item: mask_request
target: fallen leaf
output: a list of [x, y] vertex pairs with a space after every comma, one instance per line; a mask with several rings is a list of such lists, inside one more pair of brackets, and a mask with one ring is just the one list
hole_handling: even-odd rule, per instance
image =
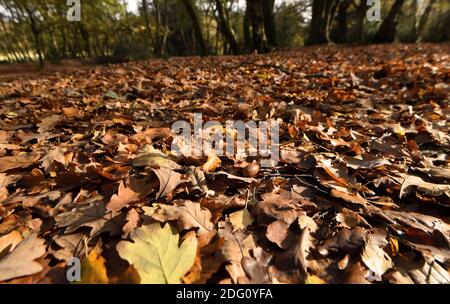
[[144, 148], [140, 153], [132, 162], [133, 166], [137, 167], [144, 166], [158, 169], [159, 168], [163, 169], [177, 170], [182, 167], [173, 161], [167, 156], [161, 152], [151, 147], [148, 148]]
[[0, 173], [2, 173], [13, 169], [22, 168], [27, 168], [33, 165], [39, 160], [40, 156], [38, 153], [20, 153], [20, 154], [13, 156], [8, 156], [0, 157]]
[[20, 232], [16, 230], [14, 230], [9, 233], [5, 235], [0, 237], [0, 253], [2, 253], [7, 247], [9, 250], [9, 252], [13, 251], [16, 246], [22, 241], [22, 236]]
[[81, 265], [81, 280], [76, 283], [83, 284], [108, 284], [109, 282], [105, 265], [105, 259], [101, 255], [101, 248], [98, 244], [94, 249], [90, 251], [88, 255], [82, 260]]
[[220, 166], [221, 162], [220, 158], [217, 156], [215, 152], [209, 155], [207, 160], [202, 166], [203, 171], [208, 172], [212, 172], [214, 171]]
[[301, 229], [302, 229], [298, 240], [298, 243], [295, 249], [295, 255], [298, 266], [301, 271], [303, 276], [308, 277], [308, 267], [309, 263], [307, 259], [313, 244], [314, 239], [311, 234], [317, 229], [317, 226], [313, 220], [313, 219], [305, 215], [298, 218], [298, 222]]
[[43, 256], [46, 252], [45, 240], [37, 238], [37, 234], [32, 234], [18, 244], [16, 248], [6, 256], [0, 260], [0, 281], [4, 281], [19, 277], [35, 274], [43, 270], [43, 268], [40, 263], [33, 261]]
[[64, 233], [69, 233], [73, 232], [81, 227], [92, 227], [90, 235], [93, 237], [102, 232], [107, 231], [112, 234], [121, 234], [124, 223], [124, 217], [121, 213], [113, 218], [112, 213], [107, 213], [107, 210], [103, 202], [93, 202], [92, 204], [83, 206], [76, 207], [69, 212], [62, 213], [55, 217], [56, 222], [59, 227], [67, 227]]
[[181, 277], [188, 272], [194, 263], [197, 247], [197, 241], [195, 237], [186, 238], [179, 247], [179, 235], [173, 232], [169, 224], [165, 224], [163, 228], [159, 224], [146, 225], [131, 232], [130, 237], [134, 242], [122, 241], [117, 244], [117, 250], [121, 258], [125, 259], [138, 271], [142, 284], [175, 284], [180, 283]]
[[208, 189], [204, 172], [203, 172], [201, 167], [191, 167], [188, 173], [188, 178], [194, 190], [198, 190], [204, 193], [208, 193]]
[[266, 235], [267, 239], [276, 244], [281, 248], [285, 249], [287, 248], [287, 244], [285, 242], [287, 239], [289, 235], [289, 225], [282, 221], [278, 220], [273, 222], [267, 226]]
[[118, 193], [113, 195], [110, 200], [107, 204], [106, 207], [110, 210], [114, 212], [114, 213], [117, 212], [124, 207], [130, 205], [128, 204], [133, 203], [140, 200], [141, 196], [140, 193], [135, 192], [131, 187], [126, 187], [123, 181], [122, 180], [119, 184]]
[[173, 207], [172, 205], [160, 204], [157, 209], [152, 212], [151, 217], [159, 221], [164, 222], [169, 221], [178, 220], [178, 228], [182, 230], [194, 228], [199, 228], [198, 233], [201, 234], [213, 231], [215, 227], [211, 221], [211, 213], [208, 209], [202, 208], [200, 204], [190, 201], [183, 201], [179, 200], [173, 202]]
[[385, 233], [380, 233], [376, 231], [373, 233], [369, 233], [361, 256], [362, 260], [367, 267], [374, 272], [377, 277], [381, 280], [381, 276], [388, 270], [392, 267], [392, 261], [390, 257], [381, 247], [387, 244], [388, 242], [386, 239]]
[[59, 115], [53, 114], [42, 119], [40, 123], [37, 124], [38, 128], [38, 132], [42, 134], [43, 133], [50, 131], [62, 120], [62, 117]]
[[229, 219], [233, 227], [233, 232], [239, 230], [243, 230], [248, 226], [252, 224], [254, 220], [253, 218], [246, 208], [243, 209], [235, 212], [234, 212], [229, 215]]
[[154, 169], [152, 170], [157, 176], [160, 182], [159, 190], [157, 194], [157, 199], [161, 198], [166, 196], [171, 192], [180, 184], [186, 181], [182, 179], [182, 175], [169, 169], [165, 168], [161, 168], [159, 169]]
[[436, 184], [424, 181], [423, 179], [417, 176], [407, 176], [401, 186], [400, 193], [399, 197], [402, 198], [405, 194], [410, 193], [413, 188], [416, 187], [418, 191], [426, 194], [432, 196], [438, 196], [444, 194], [450, 198], [450, 185], [446, 184]]

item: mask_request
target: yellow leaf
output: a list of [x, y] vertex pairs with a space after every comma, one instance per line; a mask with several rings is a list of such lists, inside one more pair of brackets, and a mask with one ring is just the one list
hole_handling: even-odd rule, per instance
[[305, 284], [326, 284], [326, 281], [323, 280], [317, 276], [313, 275], [309, 275], [305, 281]]
[[231, 223], [233, 226], [233, 231], [242, 230], [253, 223], [254, 219], [253, 218], [246, 208], [243, 209], [230, 214], [229, 218]]
[[108, 284], [109, 281], [105, 265], [105, 259], [101, 255], [101, 248], [97, 245], [89, 254], [86, 258], [84, 258], [81, 264], [81, 280], [78, 284]]
[[221, 162], [220, 158], [214, 153], [212, 153], [208, 156], [208, 160], [204, 163], [202, 167], [203, 171], [208, 172], [212, 172], [220, 166]]
[[389, 237], [389, 242], [391, 250], [392, 256], [398, 255], [397, 254], [399, 251], [399, 247], [398, 240], [395, 238]]
[[122, 241], [117, 244], [117, 250], [121, 258], [129, 262], [137, 271], [141, 279], [141, 284], [177, 284], [181, 282], [181, 277], [185, 275], [190, 269], [194, 263], [197, 250], [197, 240], [195, 235], [191, 234], [179, 245], [179, 235], [173, 231], [170, 225], [166, 223], [163, 229], [159, 223], [140, 227], [131, 232], [131, 239], [135, 242]]

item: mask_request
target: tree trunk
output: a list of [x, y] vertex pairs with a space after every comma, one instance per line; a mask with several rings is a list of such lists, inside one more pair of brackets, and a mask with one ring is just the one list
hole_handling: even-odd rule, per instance
[[221, 31], [228, 44], [229, 44], [233, 54], [240, 54], [240, 48], [234, 33], [225, 15], [224, 7], [223, 6], [221, 0], [216, 0], [216, 8], [217, 12]]
[[248, 8], [246, 8], [246, 9], [243, 22], [243, 31], [245, 47], [246, 51], [250, 51], [252, 48], [251, 32], [250, 21], [250, 17]]
[[335, 10], [337, 3], [335, 0], [313, 0], [313, 9], [311, 25], [309, 36], [307, 43], [308, 45], [317, 44], [321, 44], [330, 42], [329, 33], [329, 29]]
[[92, 56], [92, 50], [90, 40], [89, 33], [86, 29], [81, 22], [78, 22], [79, 28], [80, 33], [84, 43], [84, 48], [88, 58], [91, 58]]
[[155, 13], [156, 25], [156, 30], [154, 42], [155, 46], [156, 54], [157, 56], [161, 56], [163, 54], [163, 50], [161, 38], [161, 16], [160, 5], [159, 0], [154, 0]]
[[194, 31], [197, 41], [201, 55], [204, 56], [208, 55], [208, 51], [203, 36], [199, 20], [196, 10], [193, 3], [189, 0], [182, 0], [183, 3], [191, 19], [193, 25]]
[[267, 39], [268, 44], [273, 47], [277, 46], [276, 31], [274, 8], [275, 0], [268, 0], [262, 2], [263, 17], [265, 34]]
[[344, 0], [339, 3], [339, 6], [337, 16], [337, 25], [333, 34], [333, 40], [337, 43], [347, 43], [347, 37], [348, 29], [347, 25], [348, 21], [347, 11], [349, 6], [351, 2], [348, 0]]
[[325, 25], [326, 27], [322, 30], [324, 31], [327, 42], [332, 42], [331, 38], [330, 37], [330, 31], [332, 24], [332, 22], [336, 13], [337, 9], [339, 5], [339, 1], [337, 0], [333, 1], [329, 1], [327, 2], [328, 6], [326, 12], [326, 20], [325, 18], [326, 23]]
[[357, 43], [363, 43], [365, 39], [364, 38], [364, 19], [366, 18], [367, 6], [366, 1], [362, 0], [361, 1], [359, 5], [356, 10], [356, 30], [355, 39]]
[[430, 0], [424, 12], [419, 21], [419, 23], [415, 35], [416, 33], [416, 40], [419, 40], [426, 24], [428, 20], [428, 18], [432, 10], [433, 6], [436, 2], [436, 0]]
[[375, 35], [373, 39], [374, 43], [390, 43], [394, 41], [396, 34], [397, 20], [400, 13], [405, 0], [395, 0], [395, 1], [390, 10], [388, 15], [382, 23], [378, 31]]
[[[155, 55], [158, 56], [160, 55], [160, 49], [156, 41], [154, 41], [151, 29], [149, 14], [148, 9], [148, 4], [147, 0], [142, 0], [142, 13], [146, 29], [152, 45], [153, 45]], [[158, 35], [158, 34], [159, 33], [155, 34]], [[156, 8], [156, 3], [155, 6]]]
[[23, 9], [27, 12], [29, 21], [30, 21], [30, 28], [33, 35], [35, 45], [35, 49], [38, 56], [39, 67], [43, 67], [44, 65], [43, 50], [41, 38], [40, 36], [41, 30], [38, 26], [32, 10], [26, 5], [28, 4], [24, 4]]
[[262, 0], [246, 0], [246, 13], [251, 29], [251, 51], [256, 51], [260, 53], [267, 52], [268, 48], [265, 42], [263, 32], [263, 21], [264, 21]]

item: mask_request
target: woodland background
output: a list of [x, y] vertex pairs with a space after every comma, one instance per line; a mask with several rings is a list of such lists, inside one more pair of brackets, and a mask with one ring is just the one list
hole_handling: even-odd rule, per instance
[[[95, 63], [119, 62], [157, 57], [173, 56], [242, 54], [255, 52], [262, 53], [278, 48], [287, 48], [332, 42], [357, 44], [398, 42], [440, 42], [449, 40], [450, 16], [450, 3], [446, 0], [382, 0], [381, 22], [369, 22], [365, 16], [369, 7], [366, 0], [286, 0], [282, 1], [268, 0], [128, 0], [81, 1], [82, 11], [81, 22], [68, 22], [66, 16], [68, 8], [65, 0], [0, 0], [0, 60], [12, 62], [37, 61], [42, 64], [46, 60], [56, 63], [69, 58], [93, 59]], [[132, 11], [126, 8], [132, 3], [138, 6]]]

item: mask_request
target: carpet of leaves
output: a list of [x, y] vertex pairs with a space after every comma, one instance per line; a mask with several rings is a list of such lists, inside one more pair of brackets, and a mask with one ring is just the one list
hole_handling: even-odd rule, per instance
[[[196, 58], [175, 58], [88, 68], [68, 73], [52, 73], [43, 77], [19, 76], [0, 82], [0, 283], [65, 283], [72, 257], [81, 258], [81, 283], [450, 283], [450, 255], [450, 110], [449, 106], [450, 46], [425, 44], [354, 47], [325, 46], [260, 55]], [[280, 161], [274, 168], [260, 168], [256, 157], [219, 157], [213, 154], [202, 157], [175, 156], [170, 149], [174, 136], [169, 128], [177, 120], [193, 121], [193, 113], [202, 113], [204, 121], [249, 120], [278, 120], [280, 124]]]

